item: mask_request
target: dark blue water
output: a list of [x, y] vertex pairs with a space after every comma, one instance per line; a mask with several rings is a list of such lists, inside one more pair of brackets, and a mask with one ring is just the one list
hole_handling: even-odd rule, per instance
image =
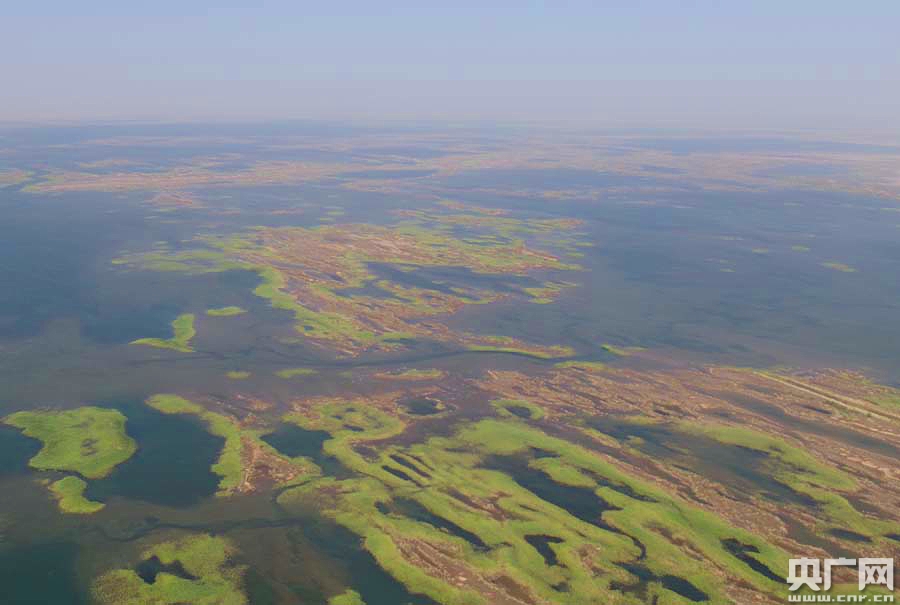
[[592, 488], [578, 487], [560, 484], [554, 481], [544, 473], [528, 466], [529, 458], [524, 456], [491, 456], [482, 463], [485, 468], [504, 472], [520, 485], [538, 497], [565, 510], [574, 517], [603, 529], [614, 531], [602, 518], [605, 511], [621, 509], [608, 503], [598, 496]]
[[[101, 343], [126, 342], [144, 336], [164, 335], [168, 325], [188, 298], [169, 286], [159, 289], [160, 277], [114, 271], [110, 262], [126, 248], [125, 240], [140, 247], [149, 234], [144, 221], [144, 214], [126, 210], [127, 202], [120, 202], [121, 210], [111, 214], [109, 208], [82, 194], [73, 194], [65, 203], [46, 207], [27, 195], [0, 192], [0, 210], [5, 215], [0, 225], [0, 283], [8, 285], [0, 289], [0, 339], [19, 339], [37, 335], [50, 321], [63, 318], [79, 319], [83, 336]], [[175, 282], [189, 283], [189, 278], [173, 276]], [[154, 291], [170, 294], [163, 299], [152, 295]]]
[[281, 453], [290, 457], [304, 456], [315, 460], [321, 460], [323, 455], [322, 448], [325, 441], [331, 439], [331, 435], [326, 431], [307, 430], [293, 424], [280, 423], [273, 432], [263, 435], [262, 439]]
[[395, 498], [391, 504], [389, 510], [411, 519], [422, 522], [458, 537], [469, 543], [475, 550], [484, 551], [490, 550], [488, 545], [484, 543], [478, 535], [463, 528], [457, 524], [430, 511], [417, 501], [409, 498]]
[[188, 572], [187, 572], [181, 562], [177, 560], [170, 564], [164, 564], [156, 555], [144, 561], [143, 561], [136, 566], [135, 570], [138, 576], [146, 583], [151, 584], [155, 583], [159, 573], [166, 573], [182, 579], [192, 581], [199, 579]]
[[24, 436], [20, 430], [0, 423], [0, 476], [11, 474], [20, 474], [28, 471], [28, 461], [41, 450], [41, 441]]
[[174, 507], [185, 507], [193, 505], [215, 493], [220, 478], [211, 471], [210, 467], [218, 458], [224, 439], [209, 434], [194, 417], [163, 414], [141, 403], [135, 403], [119, 407], [128, 419], [126, 427], [128, 434], [137, 441], [139, 449], [133, 457], [119, 466], [105, 479], [89, 482], [85, 497], [102, 502], [114, 496]]
[[439, 413], [444, 409], [439, 400], [427, 397], [413, 397], [399, 400], [398, 404], [402, 406], [408, 413], [415, 415], [427, 416]]
[[526, 535], [525, 540], [542, 555], [547, 566], [555, 566], [558, 562], [558, 558], [555, 552], [551, 546], [553, 544], [559, 544], [565, 542], [561, 538], [550, 536], [536, 534], [534, 535]]
[[611, 583], [611, 587], [626, 592], [633, 592], [644, 596], [646, 583], [658, 582], [666, 589], [680, 595], [693, 602], [704, 602], [709, 600], [708, 595], [684, 578], [668, 574], [660, 575], [655, 574], [647, 568], [640, 565], [626, 564], [621, 566], [641, 580], [639, 584], [632, 586], [623, 585], [616, 582]]
[[360, 593], [364, 602], [368, 605], [433, 605], [435, 601], [425, 596], [411, 593], [400, 583], [382, 569], [368, 552], [360, 548], [360, 537], [332, 523], [323, 520], [304, 527], [304, 536], [312, 542], [319, 551], [340, 561], [352, 580], [352, 588]]
[[0, 584], [2, 591], [0, 602], [10, 605], [81, 605], [89, 602], [83, 593], [76, 574], [75, 561], [78, 551], [77, 546], [68, 542], [61, 542], [15, 547], [5, 547], [0, 550]]

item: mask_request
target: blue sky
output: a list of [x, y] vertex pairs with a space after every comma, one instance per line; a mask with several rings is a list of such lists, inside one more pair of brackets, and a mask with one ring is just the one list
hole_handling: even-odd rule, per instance
[[845, 123], [868, 128], [900, 116], [900, 2], [761, 1], [745, 2], [338, 2], [319, 3], [295, 2], [220, 3], [204, 2], [36, 2], [4, 7], [0, 27], [0, 69], [5, 82], [0, 103], [0, 120], [105, 118], [128, 119], [232, 119], [286, 118], [556, 120], [635, 125], [709, 125], [719, 127], [753, 127]]

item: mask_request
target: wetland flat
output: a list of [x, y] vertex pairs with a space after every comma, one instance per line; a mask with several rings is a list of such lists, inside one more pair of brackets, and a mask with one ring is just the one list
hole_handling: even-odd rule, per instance
[[[789, 557], [897, 557], [900, 553], [900, 321], [900, 187], [900, 148], [855, 141], [590, 131], [568, 132], [425, 127], [407, 130], [283, 123], [255, 131], [246, 125], [98, 126], [0, 130], [0, 285], [0, 564], [5, 603], [303, 605], [778, 604], [786, 601]], [[855, 593], [855, 574], [835, 575], [836, 591]]]

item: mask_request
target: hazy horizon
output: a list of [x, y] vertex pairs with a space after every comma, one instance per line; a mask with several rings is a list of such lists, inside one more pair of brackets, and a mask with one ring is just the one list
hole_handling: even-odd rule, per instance
[[625, 7], [599, 7], [583, 1], [563, 4], [463, 3], [446, 8], [402, 2], [387, 8], [354, 2], [311, 8], [276, 2], [252, 8], [164, 2], [138, 7], [99, 2], [73, 7], [56, 1], [10, 7], [0, 27], [0, 66], [7, 75], [0, 123], [99, 120], [192, 121], [310, 119], [339, 120], [414, 120], [585, 123], [602, 126], [729, 129], [804, 128], [896, 130], [896, 107], [900, 106], [900, 48], [894, 28], [900, 14], [897, 3], [877, 2], [858, 7], [833, 2], [755, 3], [750, 7], [698, 3], [686, 8], [655, 2]]

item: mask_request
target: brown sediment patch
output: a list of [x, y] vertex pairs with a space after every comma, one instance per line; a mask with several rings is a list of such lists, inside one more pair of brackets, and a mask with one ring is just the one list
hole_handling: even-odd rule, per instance
[[485, 514], [498, 521], [503, 521], [509, 519], [510, 515], [500, 506], [499, 501], [503, 498], [508, 496], [508, 494], [500, 493], [494, 495], [489, 498], [481, 498], [464, 494], [455, 489], [450, 489], [446, 492], [455, 499], [469, 507]]
[[149, 201], [150, 204], [162, 208], [203, 208], [204, 206], [196, 197], [186, 193], [174, 191], [156, 193]]
[[44, 181], [33, 186], [28, 190], [38, 193], [52, 193], [76, 191], [94, 191], [117, 192], [145, 190], [167, 192], [200, 186], [249, 186], [318, 180], [346, 169], [346, 165], [315, 164], [303, 162], [280, 161], [256, 162], [247, 168], [229, 171], [213, 170], [208, 164], [197, 162], [165, 170], [146, 172], [135, 171], [98, 174], [89, 172], [63, 171], [54, 172]]
[[[789, 536], [785, 518], [818, 533], [836, 521], [821, 507], [802, 503], [810, 497], [781, 482], [790, 480], [789, 464], [784, 477], [766, 475], [773, 455], [762, 450], [747, 459], [747, 465], [758, 464], [757, 477], [769, 476], [773, 484], [756, 483], [748, 494], [737, 490], [745, 476], [709, 475], [701, 464], [714, 464], [715, 452], [697, 453], [712, 458], [679, 461], [678, 445], [654, 444], [656, 455], [642, 454], [640, 439], [618, 441], [607, 434], [591, 434], [591, 419], [610, 417], [615, 421], [661, 427], [732, 427], [771, 436], [808, 453], [812, 458], [852, 478], [857, 486], [844, 490], [825, 490], [859, 504], [859, 512], [876, 521], [900, 522], [896, 505], [900, 503], [900, 472], [893, 454], [900, 439], [900, 425], [882, 406], [880, 416], [866, 413], [879, 407], [870, 399], [893, 394], [891, 390], [863, 380], [856, 374], [830, 370], [801, 375], [760, 373], [733, 367], [684, 367], [644, 372], [628, 367], [598, 369], [556, 368], [545, 373], [528, 375], [513, 371], [488, 371], [474, 384], [497, 398], [525, 399], [539, 404], [547, 412], [540, 425], [549, 432], [579, 443], [591, 438], [593, 451], [631, 476], [640, 477], [707, 510], [790, 551], [797, 552], [804, 547]], [[570, 435], [570, 427], [585, 425], [582, 437]]]
[[[556, 133], [519, 135], [507, 135], [490, 143], [450, 140], [441, 134], [420, 134], [398, 137], [391, 144], [410, 146], [440, 146], [441, 153], [431, 157], [390, 154], [379, 155], [378, 167], [357, 157], [360, 149], [380, 149], [372, 140], [382, 135], [358, 135], [337, 141], [324, 137], [305, 137], [290, 144], [267, 145], [270, 158], [281, 150], [286, 158], [303, 149], [350, 154], [351, 161], [300, 161], [279, 159], [256, 162], [252, 153], [188, 158], [176, 166], [145, 161], [146, 169], [98, 174], [85, 170], [56, 170], [31, 189], [37, 192], [162, 190], [177, 190], [192, 187], [234, 187], [298, 183], [336, 178], [350, 172], [352, 177], [340, 182], [340, 186], [355, 190], [422, 195], [440, 199], [449, 195], [443, 178], [467, 172], [487, 173], [484, 183], [467, 186], [468, 196], [497, 195], [535, 199], [592, 201], [602, 199], [645, 206], [666, 205], [659, 193], [684, 190], [685, 185], [716, 191], [804, 190], [809, 191], [839, 191], [894, 200], [900, 199], [900, 154], [864, 148], [806, 150], [786, 152], [782, 149], [731, 149], [700, 145], [686, 153], [647, 144], [643, 135], [616, 136], [584, 134], [562, 138]], [[490, 185], [490, 171], [564, 169], [615, 177], [617, 182]], [[121, 137], [87, 142], [92, 146], [128, 147], [136, 144], [175, 148], [188, 144], [247, 143], [243, 137]], [[450, 202], [448, 209], [479, 213], [489, 219], [496, 211]], [[836, 168], [821, 174], [808, 174], [801, 170], [812, 165]], [[124, 161], [108, 161], [81, 168], [124, 166]], [[352, 178], [353, 172], [365, 172], [365, 178]], [[404, 178], [412, 173], [425, 178]], [[616, 200], [627, 194], [628, 202]]]
[[279, 455], [273, 453], [254, 438], [241, 436], [241, 445], [242, 479], [235, 491], [242, 493], [249, 493], [259, 491], [265, 487], [286, 483], [301, 475], [303, 471], [294, 464]]
[[[851, 411], [881, 420], [900, 422], [900, 413], [884, 406], [880, 406], [872, 400], [881, 397], [900, 397], [895, 390], [872, 383], [859, 373], [828, 370], [815, 373], [805, 373], [801, 376], [781, 375], [767, 372], [758, 374], [804, 393], [815, 396], [821, 401], [828, 402]], [[898, 398], [898, 410], [900, 410], [900, 398]]]
[[537, 603], [538, 601], [534, 595], [524, 586], [518, 583], [512, 578], [503, 574], [490, 578], [491, 581], [502, 588], [506, 594], [520, 602], [525, 603]]
[[534, 596], [524, 587], [505, 575], [486, 577], [464, 563], [457, 547], [397, 536], [392, 536], [393, 541], [400, 551], [405, 560], [421, 569], [426, 573], [460, 589], [470, 590], [484, 597], [488, 603], [502, 605], [524, 605], [543, 604], [548, 602]]
[[[116, 260], [118, 264], [177, 271], [222, 271], [239, 267], [258, 272], [265, 282], [254, 290], [276, 307], [294, 313], [297, 338], [347, 356], [357, 356], [365, 352], [389, 352], [404, 348], [409, 340], [420, 340], [452, 343], [471, 350], [512, 353], [542, 357], [558, 357], [571, 354], [571, 348], [557, 345], [547, 346], [524, 342], [516, 338], [460, 332], [447, 326], [447, 318], [463, 308], [511, 297], [532, 297], [527, 291], [505, 287], [503, 279], [524, 278], [539, 270], [576, 270], [580, 267], [562, 262], [558, 256], [528, 244], [520, 237], [490, 238], [474, 241], [453, 236], [438, 226], [406, 223], [390, 227], [367, 224], [328, 225], [315, 228], [287, 227], [260, 227], [230, 238], [200, 238], [196, 250], [180, 251], [157, 250]], [[424, 277], [410, 282], [396, 276], [407, 270], [461, 267], [484, 278], [452, 288]], [[538, 230], [552, 235], [556, 220], [520, 220], [503, 217], [496, 229]], [[563, 286], [540, 291], [540, 299], [549, 301]], [[410, 373], [407, 378], [427, 378], [427, 372]], [[385, 278], [376, 267], [393, 267]], [[439, 220], [459, 221], [459, 218], [440, 216]], [[479, 219], [479, 215], [464, 215], [470, 219]]]
[[447, 373], [441, 370], [431, 369], [426, 370], [406, 369], [398, 369], [398, 370], [375, 372], [371, 377], [383, 380], [408, 381], [421, 381], [438, 380], [446, 378]]
[[338, 401], [345, 402], [349, 404], [357, 404], [364, 408], [375, 408], [394, 417], [400, 416], [396, 401], [403, 396], [404, 392], [392, 391], [378, 393], [369, 393], [364, 398], [350, 397], [330, 397], [326, 396], [297, 399], [290, 403], [290, 409], [308, 416], [316, 416], [319, 408], [331, 405]]
[[449, 209], [493, 216], [501, 216], [509, 214], [509, 210], [496, 208], [488, 208], [459, 202], [450, 200], [443, 200], [438, 204]]

